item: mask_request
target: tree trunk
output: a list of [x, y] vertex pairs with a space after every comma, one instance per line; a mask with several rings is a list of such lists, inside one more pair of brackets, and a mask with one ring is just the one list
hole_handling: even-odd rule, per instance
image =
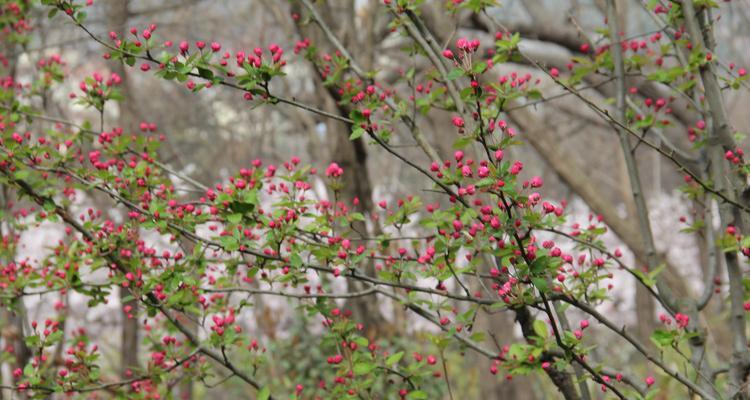
[[[18, 300], [15, 311], [10, 311], [5, 305], [0, 305], [0, 339], [2, 339], [4, 346], [13, 346], [15, 361], [11, 368], [13, 370], [17, 368], [23, 369], [30, 360], [32, 356], [32, 351], [26, 345], [24, 339], [24, 327], [27, 326], [26, 320], [26, 310], [23, 297]], [[4, 186], [0, 190], [0, 209], [4, 212], [9, 212], [9, 206], [14, 202], [9, 199], [13, 194], [8, 187]], [[12, 50], [2, 49], [4, 54], [11, 53], [15, 56], [8, 58], [8, 75], [15, 79], [16, 75], [16, 71], [17, 53]], [[7, 230], [0, 223], [0, 240], [7, 235], [12, 241], [16, 241], [15, 235], [17, 234], [10, 225]], [[4, 264], [15, 260], [15, 254], [11, 254], [7, 259], [0, 260]], [[0, 384], [4, 384], [2, 377], [2, 369], [3, 363], [0, 363]], [[3, 396], [3, 392], [0, 388], [0, 400]], [[27, 398], [26, 394], [20, 394], [21, 398]], [[11, 393], [11, 398], [15, 398], [16, 393]]]
[[[354, 211], [372, 215], [374, 204], [372, 197], [372, 185], [367, 166], [367, 150], [365, 141], [361, 138], [350, 141], [351, 125], [329, 120], [326, 124], [328, 136], [335, 142], [332, 161], [336, 162], [344, 169], [342, 189], [338, 198], [351, 208], [355, 197], [359, 202]], [[378, 307], [378, 303], [369, 298], [353, 298], [347, 300], [346, 307], [352, 310], [355, 319], [365, 325], [368, 337], [373, 338], [380, 335], [387, 324]], [[328, 111], [348, 117], [349, 109], [337, 104], [337, 94], [322, 85], [323, 79], [318, 75], [317, 84], [321, 98], [319, 103], [323, 103]], [[354, 24], [344, 25], [338, 24], [330, 24], [335, 32], [340, 32], [339, 38], [346, 47], [366, 48], [355, 42], [359, 38], [354, 31]], [[314, 43], [318, 43], [324, 52], [328, 47], [327, 39], [312, 25], [299, 25], [295, 26], [302, 36], [312, 38]], [[380, 230], [378, 223], [374, 220], [372, 232], [368, 232], [366, 223], [357, 220], [350, 228], [356, 232], [355, 237], [361, 235], [366, 237], [379, 234]], [[337, 21], [352, 21], [356, 18], [353, 7], [344, 7], [337, 11]], [[364, 290], [361, 283], [350, 279], [348, 288], [352, 291]], [[364, 267], [364, 272], [369, 275], [375, 275], [374, 262], [368, 262]], [[334, 15], [330, 4], [323, 3], [324, 15]], [[372, 59], [372, 55], [357, 54], [366, 60]], [[300, 13], [299, 4], [293, 3], [293, 10]], [[340, 13], [348, 13], [348, 16], [341, 16]]]
[[[126, 300], [131, 294], [128, 289], [120, 287], [119, 292], [120, 303], [123, 308], [130, 307], [128, 314], [134, 315], [130, 319], [121, 309], [119, 313], [123, 316], [121, 335], [121, 363], [120, 367], [121, 375], [124, 379], [131, 377], [138, 365], [138, 351], [139, 347], [138, 332], [138, 304], [137, 299]], [[130, 17], [129, 6], [130, 0], [113, 0], [108, 2], [107, 24], [116, 29], [121, 37], [127, 36], [127, 25]], [[131, 126], [136, 120], [136, 116], [129, 101], [127, 81], [127, 71], [122, 63], [112, 63], [112, 70], [122, 77], [121, 91], [124, 99], [119, 103], [120, 111], [118, 125], [125, 127]]]

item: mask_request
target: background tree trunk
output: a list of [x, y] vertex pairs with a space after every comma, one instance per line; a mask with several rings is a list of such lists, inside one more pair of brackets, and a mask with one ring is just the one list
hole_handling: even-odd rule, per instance
[[[139, 339], [138, 303], [136, 299], [127, 300], [127, 296], [131, 296], [131, 292], [125, 288], [119, 287], [119, 296], [122, 307], [132, 307], [130, 312], [135, 318], [130, 318], [121, 310], [122, 320], [120, 353], [121, 359], [121, 376], [128, 379], [139, 365], [138, 359]], [[111, 63], [111, 70], [122, 77], [121, 91], [124, 99], [119, 103], [119, 116], [116, 124], [127, 131], [132, 128], [137, 121], [137, 115], [132, 105], [128, 86], [127, 71], [122, 63]], [[110, 0], [106, 3], [108, 7], [107, 18], [108, 26], [112, 27], [121, 37], [128, 35], [128, 23], [130, 16], [129, 8], [130, 0]]]

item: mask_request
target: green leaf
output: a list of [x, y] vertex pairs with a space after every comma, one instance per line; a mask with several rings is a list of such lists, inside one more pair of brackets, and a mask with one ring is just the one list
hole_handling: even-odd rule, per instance
[[153, 307], [149, 307], [147, 310], [147, 315], [151, 318], [155, 317], [157, 313], [157, 309]]
[[537, 336], [541, 338], [547, 338], [548, 336], [548, 331], [547, 326], [545, 322], [537, 319], [538, 320], [534, 320], [533, 325], [533, 329]]
[[389, 356], [386, 360], [386, 365], [393, 365], [399, 362], [403, 356], [405, 352], [401, 351], [399, 352]]
[[235, 251], [239, 249], [239, 243], [237, 239], [231, 236], [225, 236], [221, 237], [220, 242], [222, 247], [225, 251], [230, 252]]
[[450, 71], [447, 75], [447, 79], [450, 80], [454, 80], [464, 75], [464, 73], [463, 69], [459, 68], [454, 68], [454, 69]]
[[676, 333], [673, 331], [669, 331], [660, 329], [656, 329], [650, 337], [653, 343], [657, 345], [658, 347], [662, 348], [670, 346], [673, 342], [675, 338]]
[[415, 74], [415, 68], [413, 67], [409, 69], [405, 75], [406, 78], [410, 80], [413, 79], [413, 78]]
[[364, 135], [365, 131], [364, 129], [360, 127], [356, 127], [352, 132], [349, 138], [350, 140], [354, 140], [358, 139]]
[[87, 13], [82, 11], [77, 14], [75, 20], [76, 18], [77, 23], [82, 24], [85, 20], [87, 16]]
[[648, 277], [655, 281], [656, 277], [665, 269], [666, 266], [667, 265], [663, 263], [658, 266], [652, 270], [648, 272]]
[[[255, 207], [254, 203], [248, 201], [248, 198], [253, 196], [251, 195], [245, 195], [245, 202], [238, 202], [240, 201], [231, 202], [229, 206], [230, 210], [234, 211], [240, 215], [246, 213], [252, 212]], [[255, 192], [249, 192], [254, 195], [255, 195]]]
[[244, 199], [247, 202], [251, 204], [256, 205], [258, 204], [258, 195], [257, 190], [252, 190], [245, 194]]
[[39, 336], [33, 335], [35, 336], [26, 336], [23, 340], [25, 344], [26, 342], [26, 347], [29, 347], [33, 348], [39, 346]]
[[376, 368], [376, 365], [371, 363], [358, 363], [354, 365], [353, 372], [357, 375], [364, 375], [369, 373]]
[[363, 214], [361, 213], [351, 213], [349, 216], [352, 221], [365, 221], [365, 218]]
[[198, 66], [200, 67], [197, 67], [199, 75], [203, 78], [207, 79], [208, 80], [212, 80], [214, 77], [214, 72], [209, 69], [202, 67]]
[[424, 391], [418, 390], [412, 392], [408, 394], [406, 398], [410, 400], [418, 399], [428, 399], [428, 395]]
[[28, 178], [30, 174], [31, 173], [27, 170], [19, 170], [14, 173], [14, 177], [18, 180], [24, 180]]
[[644, 284], [649, 287], [653, 287], [655, 285], [655, 281], [652, 279], [645, 273], [639, 269], [637, 268], [631, 270], [633, 274], [640, 278], [643, 284]]
[[63, 337], [63, 333], [62, 329], [57, 331], [53, 332], [49, 335], [46, 337], [46, 341], [48, 345], [49, 344], [57, 342]]
[[533, 284], [539, 291], [543, 293], [547, 293], [549, 289], [548, 290], [548, 285], [546, 280], [542, 278], [533, 278], [531, 279]]
[[486, 62], [479, 62], [472, 67], [472, 72], [476, 74], [478, 74], [482, 73], [486, 70], [488, 65], [487, 64]]
[[490, 186], [494, 184], [495, 182], [495, 178], [489, 177], [480, 180], [475, 183], [476, 187], [482, 188]]
[[257, 400], [266, 400], [270, 398], [270, 389], [266, 386], [265, 386], [258, 391], [257, 396]]
[[298, 253], [293, 253], [290, 258], [290, 263], [292, 267], [296, 268], [300, 268], [303, 264], [303, 260], [302, 259]]

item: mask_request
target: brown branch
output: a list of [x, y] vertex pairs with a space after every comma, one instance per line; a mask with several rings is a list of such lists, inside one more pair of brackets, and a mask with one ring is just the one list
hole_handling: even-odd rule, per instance
[[365, 297], [376, 293], [375, 289], [369, 289], [357, 292], [341, 293], [298, 293], [280, 292], [269, 290], [265, 290], [233, 287], [231, 288], [200, 288], [200, 291], [212, 293], [245, 293], [253, 295], [268, 295], [301, 299], [329, 299], [350, 298]]

